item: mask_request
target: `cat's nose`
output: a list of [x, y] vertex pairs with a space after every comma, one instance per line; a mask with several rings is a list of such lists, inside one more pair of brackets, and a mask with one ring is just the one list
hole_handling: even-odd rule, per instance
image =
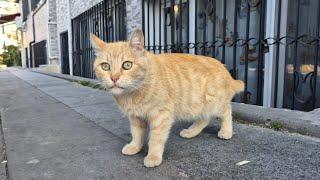
[[119, 76], [111, 76], [111, 79], [115, 84], [118, 79], [119, 81]]

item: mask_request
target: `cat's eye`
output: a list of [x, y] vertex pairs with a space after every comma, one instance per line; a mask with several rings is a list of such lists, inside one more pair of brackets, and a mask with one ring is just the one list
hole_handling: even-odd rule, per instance
[[128, 70], [132, 68], [132, 64], [134, 64], [130, 61], [125, 61], [122, 66], [123, 69]]
[[103, 63], [102, 62], [101, 67], [104, 71], [109, 71], [110, 69], [110, 65], [107, 63]]

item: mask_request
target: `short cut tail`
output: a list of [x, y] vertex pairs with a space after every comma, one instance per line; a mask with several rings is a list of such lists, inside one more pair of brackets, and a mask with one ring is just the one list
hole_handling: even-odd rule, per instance
[[233, 90], [237, 93], [239, 93], [243, 91], [244, 89], [244, 82], [240, 80], [234, 80], [233, 85]]

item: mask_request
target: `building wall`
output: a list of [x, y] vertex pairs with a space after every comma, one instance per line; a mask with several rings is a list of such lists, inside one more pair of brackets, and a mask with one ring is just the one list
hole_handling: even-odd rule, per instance
[[87, 10], [91, 7], [102, 1], [103, 0], [86, 0], [88, 1], [80, 0], [69, 0], [70, 4], [70, 10], [71, 18], [74, 18]]
[[[60, 67], [61, 69], [62, 60], [61, 49], [60, 34], [64, 32], [69, 31], [70, 27], [71, 19], [70, 20], [69, 5], [69, 0], [57, 0], [56, 2], [56, 6], [57, 24], [57, 44], [58, 60], [59, 65], [60, 63]], [[69, 43], [70, 45], [71, 43], [71, 39]], [[69, 44], [69, 48], [71, 47]], [[69, 33], [71, 32], [67, 32]]]
[[48, 48], [49, 55], [48, 53], [49, 63], [52, 64], [59, 64], [58, 59], [58, 48], [57, 41], [58, 37], [57, 32], [57, 23], [56, 4], [56, 0], [47, 0], [48, 8]]
[[142, 0], [127, 0], [126, 3], [127, 22], [127, 32], [128, 36], [126, 37], [130, 37], [131, 32], [136, 28], [142, 28], [142, 8], [141, 3], [142, 5]]
[[[47, 40], [48, 34], [48, 3], [47, 3], [43, 5], [34, 16], [35, 30], [35, 41], [38, 42], [42, 41], [43, 40]], [[27, 29], [28, 28], [27, 32], [32, 34], [32, 16], [28, 17], [28, 20], [31, 20], [30, 27], [28, 25]], [[30, 39], [31, 41], [34, 39]], [[32, 38], [32, 35], [31, 36]]]
[[[61, 50], [60, 34], [64, 32], [68, 31], [68, 38], [69, 58], [69, 62], [70, 66], [72, 63], [72, 40], [71, 23], [72, 19], [89, 9], [91, 7], [102, 1], [103, 0], [91, 0], [87, 1], [79, 0], [56, 0], [56, 4], [57, 24], [57, 41], [56, 46], [57, 44], [58, 62], [61, 68], [62, 61]], [[73, 70], [71, 65], [70, 67], [70, 72], [71, 76]]]
[[[28, 56], [30, 59], [30, 51], [29, 42], [30, 44], [34, 39], [35, 43], [45, 40], [47, 41], [47, 64], [58, 64], [58, 48], [57, 21], [57, 17], [56, 0], [46, 0], [44, 4], [40, 8], [36, 8], [35, 11], [30, 11], [26, 21], [24, 22], [25, 26], [23, 30], [23, 39], [21, 51], [22, 55], [23, 64], [26, 64], [25, 48], [28, 48]], [[33, 29], [32, 14], [34, 14], [35, 37], [33, 37]]]
[[[48, 63], [61, 64], [60, 41], [60, 34], [63, 32], [68, 31], [69, 39], [69, 55], [70, 65], [72, 62], [72, 40], [71, 23], [72, 19], [76, 17], [90, 8], [103, 0], [90, 0], [86, 1], [80, 0], [47, 0], [46, 4], [39, 9], [35, 16], [35, 35], [36, 33], [35, 41], [38, 42], [43, 40], [47, 40], [48, 54]], [[127, 33], [129, 34], [136, 28], [141, 28], [142, 21], [141, 6], [141, 0], [127, 0], [126, 3], [127, 4], [126, 8], [127, 18], [127, 28]], [[25, 51], [26, 46], [29, 51], [29, 43], [33, 40], [32, 27], [32, 18], [31, 16], [33, 12], [30, 12], [29, 16], [25, 23], [26, 25], [26, 30], [23, 34], [23, 43], [22, 50], [23, 58], [25, 55]], [[72, 71], [72, 66], [70, 70]]]
[[16, 24], [13, 22], [9, 22], [0, 25], [0, 54], [2, 54], [4, 50], [3, 47], [3, 46], [7, 46], [11, 45], [18, 46], [19, 44], [20, 39], [19, 35], [17, 31]]
[[60, 34], [60, 33], [68, 30], [69, 23], [70, 19], [69, 21], [68, 3], [68, 0], [57, 0], [56, 3], [57, 3], [56, 5], [57, 23], [57, 33]]

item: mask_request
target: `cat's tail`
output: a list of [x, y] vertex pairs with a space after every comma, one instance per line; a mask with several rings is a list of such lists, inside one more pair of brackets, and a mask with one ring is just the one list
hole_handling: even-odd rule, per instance
[[239, 93], [243, 91], [244, 89], [244, 82], [240, 80], [234, 80], [232, 84], [234, 92], [237, 93]]

